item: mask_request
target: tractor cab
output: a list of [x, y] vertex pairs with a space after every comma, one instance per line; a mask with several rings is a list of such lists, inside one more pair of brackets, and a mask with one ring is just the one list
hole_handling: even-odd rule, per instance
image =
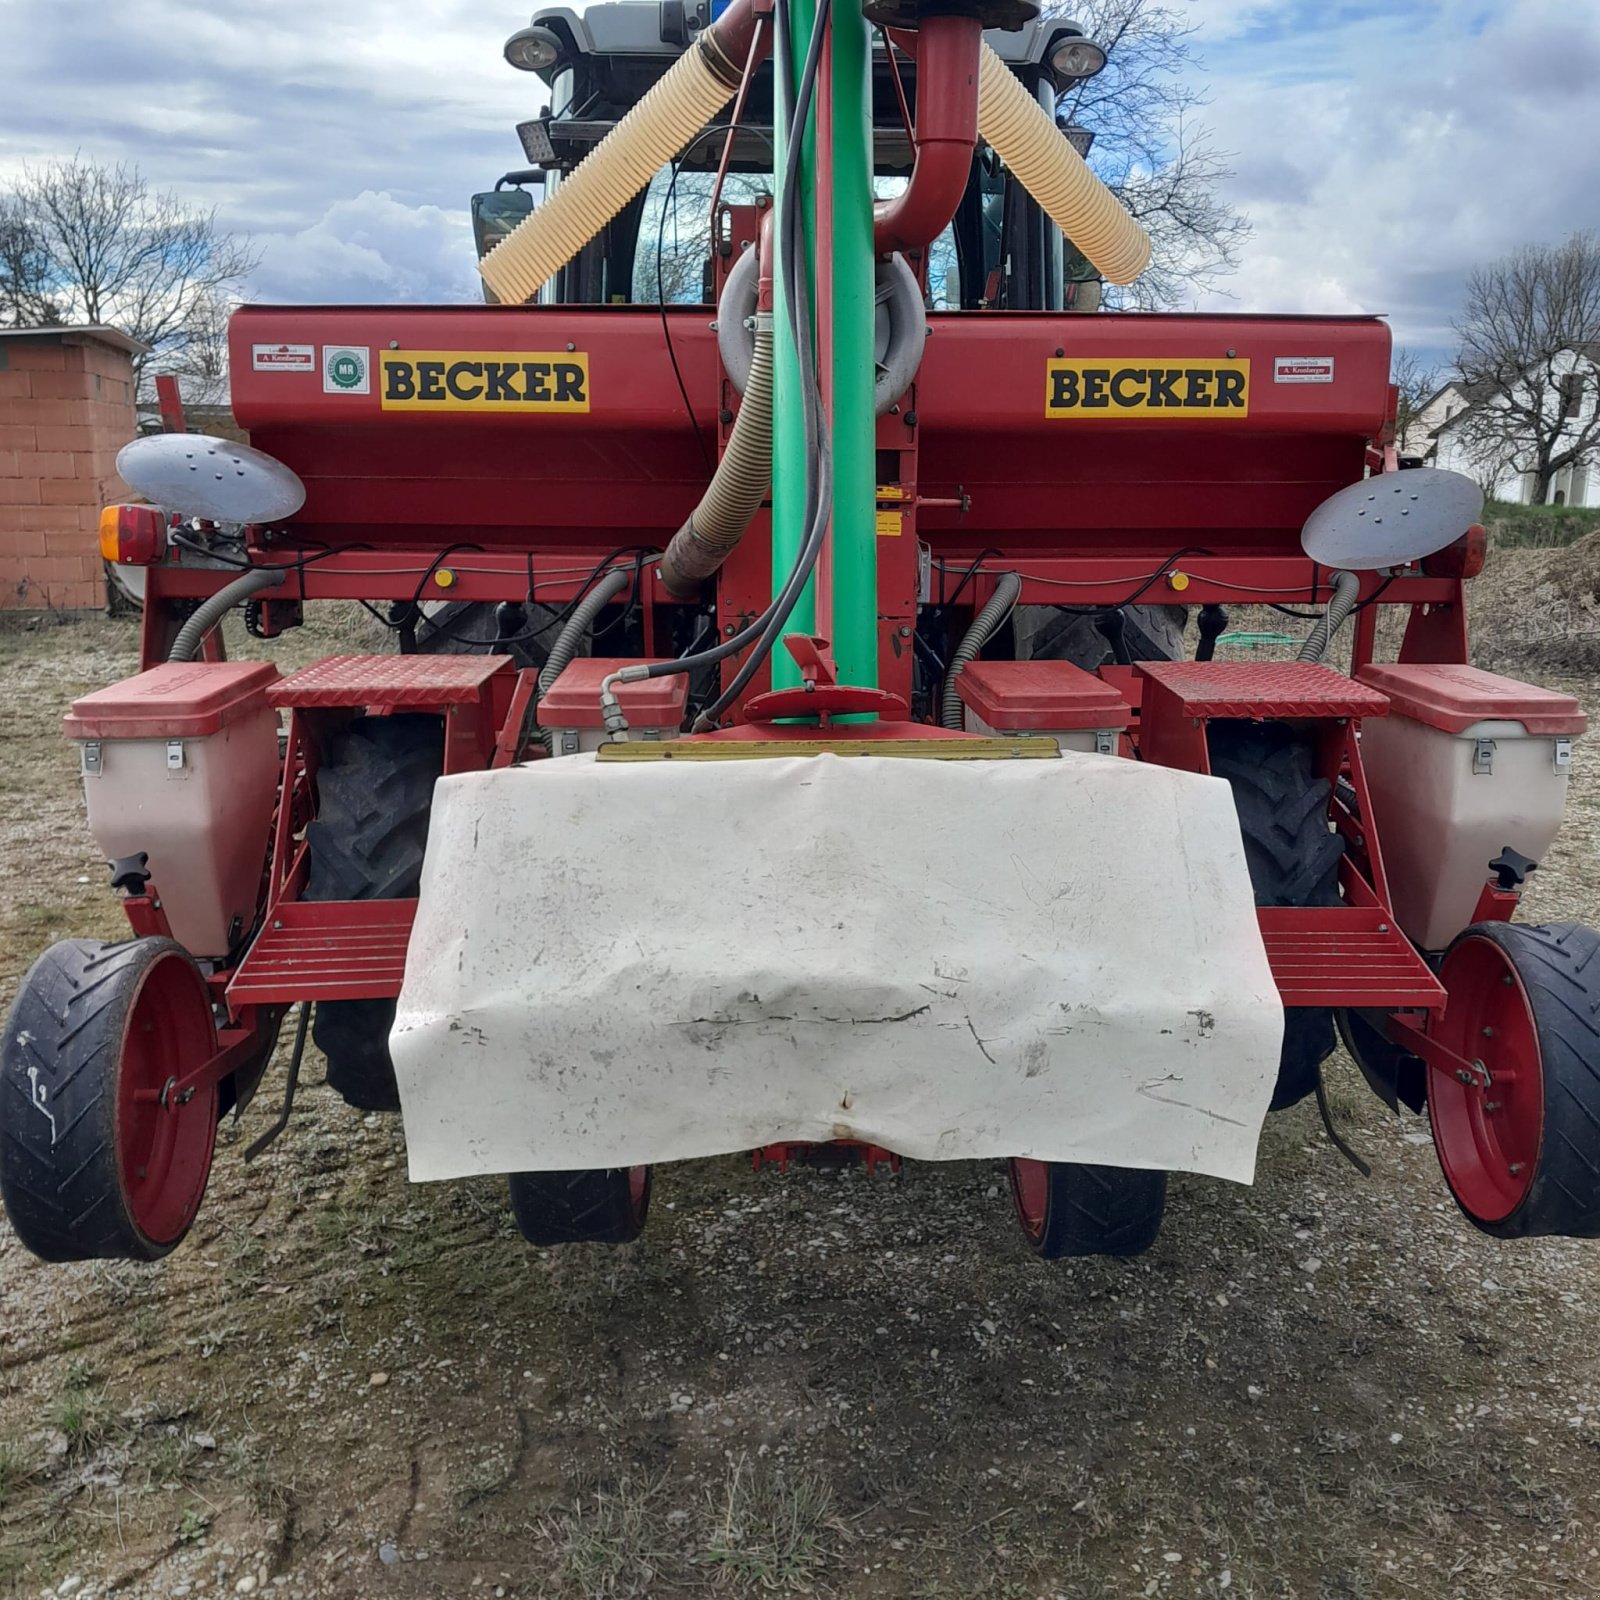
[[[506, 60], [537, 78], [549, 99], [516, 129], [529, 165], [504, 173], [493, 190], [472, 197], [475, 242], [480, 259], [558, 187], [687, 50], [712, 21], [707, 5], [611, 0], [578, 13], [567, 7], [546, 7], [505, 42]], [[770, 60], [756, 70], [730, 147], [726, 114], [699, 132], [603, 230], [544, 284], [541, 304], [710, 304], [715, 302], [711, 202], [752, 203], [773, 189], [773, 70]], [[979, 143], [961, 204], [917, 267], [929, 309], [1095, 310], [1100, 304], [1100, 275], [1063, 236], [989, 145]], [[1052, 117], [1064, 91], [1102, 68], [1105, 56], [1072, 21], [1036, 17], [1014, 31], [989, 29], [984, 39]], [[888, 49], [882, 29], [873, 34], [871, 65], [873, 183], [878, 200], [891, 199], [904, 190], [914, 164], [916, 61]], [[1084, 155], [1094, 135], [1077, 127], [1062, 130]]]

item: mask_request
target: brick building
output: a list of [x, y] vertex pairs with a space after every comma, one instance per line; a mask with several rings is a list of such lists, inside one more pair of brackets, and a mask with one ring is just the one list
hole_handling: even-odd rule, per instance
[[119, 331], [104, 327], [0, 329], [0, 609], [78, 610], [102, 607], [106, 600], [97, 531], [99, 509], [128, 494], [115, 473], [115, 456], [136, 432], [132, 358], [145, 348]]

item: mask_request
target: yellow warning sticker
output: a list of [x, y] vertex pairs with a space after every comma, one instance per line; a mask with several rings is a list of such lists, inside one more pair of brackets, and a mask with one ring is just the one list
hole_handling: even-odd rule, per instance
[[381, 408], [397, 411], [589, 412], [589, 358], [585, 352], [531, 352], [391, 351], [379, 351]]
[[901, 511], [879, 509], [876, 513], [876, 533], [878, 537], [899, 537], [903, 530], [903, 515]]
[[1125, 361], [1048, 359], [1044, 414], [1048, 418], [1116, 419], [1132, 417], [1153, 417], [1174, 422], [1207, 417], [1248, 417], [1250, 361], [1242, 358], [1204, 362], [1131, 358]]

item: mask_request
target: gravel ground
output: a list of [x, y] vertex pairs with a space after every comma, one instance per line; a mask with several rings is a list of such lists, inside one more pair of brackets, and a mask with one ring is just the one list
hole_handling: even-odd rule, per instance
[[[319, 1084], [303, 1092], [290, 1133], [248, 1170], [240, 1152], [269, 1117], [277, 1074], [238, 1129], [226, 1125], [205, 1212], [187, 1244], [161, 1265], [38, 1266], [0, 1223], [0, 1594], [417, 1597], [806, 1592], [830, 1595], [1480, 1600], [1600, 1594], [1600, 1251], [1568, 1240], [1499, 1245], [1467, 1227], [1443, 1189], [1424, 1123], [1390, 1116], [1342, 1060], [1331, 1074], [1336, 1115], [1376, 1170], [1366, 1182], [1332, 1150], [1309, 1106], [1270, 1120], [1255, 1188], [1177, 1177], [1161, 1242], [1139, 1261], [1038, 1264], [1021, 1249], [997, 1164], [781, 1175], [726, 1158], [661, 1171], [646, 1240], [623, 1250], [530, 1251], [514, 1237], [497, 1183], [409, 1187], [397, 1121], [352, 1113]], [[69, 699], [131, 669], [132, 628], [99, 623], [0, 638], [7, 743], [0, 885], [0, 1002], [38, 949], [55, 937], [121, 933], [81, 812], [73, 761], [55, 732]], [[1567, 831], [1536, 880], [1527, 918], [1600, 917], [1600, 748], [1580, 745]], [[1570, 682], [1591, 703], [1600, 681]]]

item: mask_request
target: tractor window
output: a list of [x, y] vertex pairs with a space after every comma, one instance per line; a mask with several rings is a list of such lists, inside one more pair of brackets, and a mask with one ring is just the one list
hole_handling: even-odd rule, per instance
[[[671, 165], [657, 172], [645, 194], [633, 264], [631, 300], [635, 303], [695, 304], [709, 303], [710, 209], [716, 174], [703, 170], [679, 170], [675, 182]], [[728, 175], [723, 188], [724, 201], [746, 205], [771, 192], [771, 180], [766, 174], [733, 172]]]

